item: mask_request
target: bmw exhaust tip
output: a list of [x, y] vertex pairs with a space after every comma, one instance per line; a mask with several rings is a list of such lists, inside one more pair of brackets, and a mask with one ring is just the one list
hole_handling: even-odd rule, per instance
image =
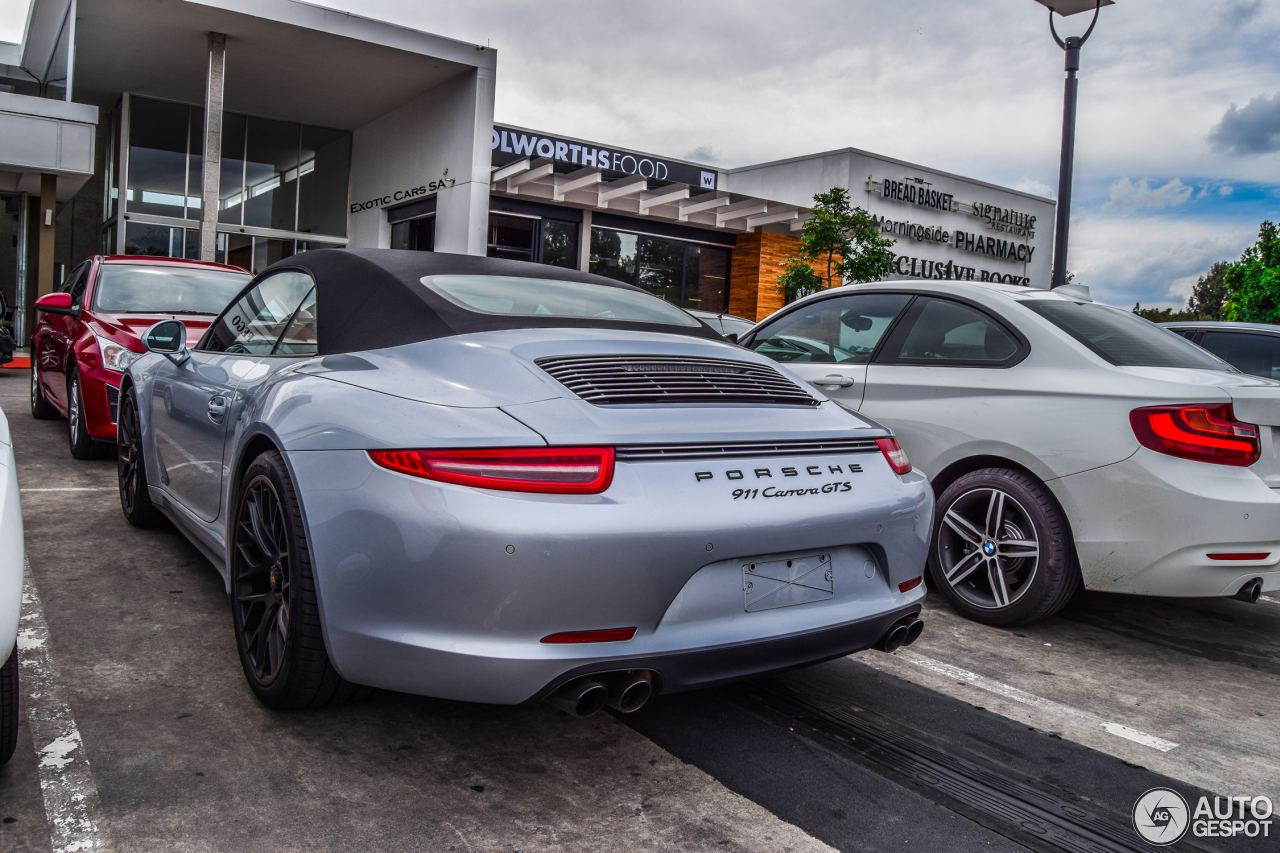
[[591, 716], [601, 710], [609, 699], [609, 692], [605, 686], [589, 677], [581, 677], [565, 684], [548, 697], [546, 701], [555, 707], [573, 716], [583, 718]]
[[609, 674], [606, 681], [607, 687], [607, 703], [609, 707], [622, 713], [631, 713], [637, 711], [647, 703], [653, 692], [650, 672], [642, 671], [624, 671]]
[[1234, 598], [1248, 603], [1255, 604], [1259, 601], [1262, 591], [1263, 583], [1261, 578], [1255, 578], [1246, 582], [1234, 596]]

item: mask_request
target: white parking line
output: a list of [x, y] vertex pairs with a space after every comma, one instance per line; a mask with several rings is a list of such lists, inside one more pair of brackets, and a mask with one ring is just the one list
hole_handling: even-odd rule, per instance
[[118, 491], [118, 487], [64, 487], [60, 488], [25, 488], [18, 490], [22, 493], [35, 492], [75, 492]]
[[[1168, 752], [1176, 748], [1179, 744], [1114, 722], [1108, 721], [1088, 712], [1028, 693], [1017, 688], [958, 667], [943, 663], [907, 650], [900, 650], [893, 655], [923, 668], [1011, 700], [1052, 713], [1077, 719], [1104, 730], [1111, 734], [1163, 752]], [[858, 658], [874, 666], [873, 658]]]
[[49, 632], [37, 590], [31, 578], [30, 566], [26, 563], [23, 593], [23, 608], [18, 639], [22, 697], [33, 742], [38, 745], [39, 765], [38, 770], [53, 853], [72, 853], [105, 849], [98, 832], [100, 802], [77, 726], [62, 693], [48, 647]]

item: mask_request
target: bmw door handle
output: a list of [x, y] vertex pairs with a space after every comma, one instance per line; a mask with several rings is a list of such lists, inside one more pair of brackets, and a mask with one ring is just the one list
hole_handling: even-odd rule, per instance
[[854, 381], [851, 377], [833, 374], [816, 379], [811, 380], [812, 384], [819, 386], [850, 387], [854, 385]]
[[221, 424], [226, 414], [228, 405], [225, 396], [219, 395], [210, 399], [207, 408], [208, 416], [213, 423], [217, 424]]

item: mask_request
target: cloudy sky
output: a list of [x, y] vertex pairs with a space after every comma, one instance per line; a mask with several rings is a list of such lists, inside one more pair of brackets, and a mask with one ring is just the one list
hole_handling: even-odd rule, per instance
[[[497, 120], [664, 154], [731, 166], [851, 146], [1046, 195], [1056, 191], [1064, 60], [1048, 34], [1047, 11], [1032, 0], [773, 0], [540, 0], [322, 0], [322, 4], [499, 49]], [[1261, 219], [1280, 219], [1280, 19], [1280, 0], [1119, 0], [1106, 10], [1083, 55], [1070, 266], [1100, 299], [1119, 305], [1177, 306], [1213, 261], [1235, 258], [1254, 238]], [[0, 0], [0, 30], [12, 19], [26, 0]], [[1087, 14], [1059, 21], [1064, 35], [1083, 31]]]
[[[325, 0], [323, 4], [499, 49], [498, 121], [731, 166], [851, 146], [1042, 194], [1056, 191], [1064, 58], [1049, 36], [1046, 10], [1031, 0], [792, 0], [786, 3], [737, 0], [526, 2], [522, 0]], [[1214, 261], [1236, 257], [1252, 241], [1262, 218], [1280, 219], [1280, 21], [1280, 0], [1121, 0], [1106, 9], [1083, 54], [1070, 268], [1102, 298], [1114, 304], [1177, 305]], [[1063, 34], [1083, 32], [1088, 15], [1059, 20]]]

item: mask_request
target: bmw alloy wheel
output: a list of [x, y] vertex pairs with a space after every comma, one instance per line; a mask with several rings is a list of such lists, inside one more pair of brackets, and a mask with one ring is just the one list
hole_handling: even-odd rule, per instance
[[1034, 523], [1024, 507], [1008, 493], [995, 488], [981, 488], [966, 492], [958, 497], [945, 509], [936, 547], [944, 581], [958, 596], [975, 607], [986, 609], [1005, 609], [1019, 600], [1033, 584], [1040, 561], [1040, 547]]

